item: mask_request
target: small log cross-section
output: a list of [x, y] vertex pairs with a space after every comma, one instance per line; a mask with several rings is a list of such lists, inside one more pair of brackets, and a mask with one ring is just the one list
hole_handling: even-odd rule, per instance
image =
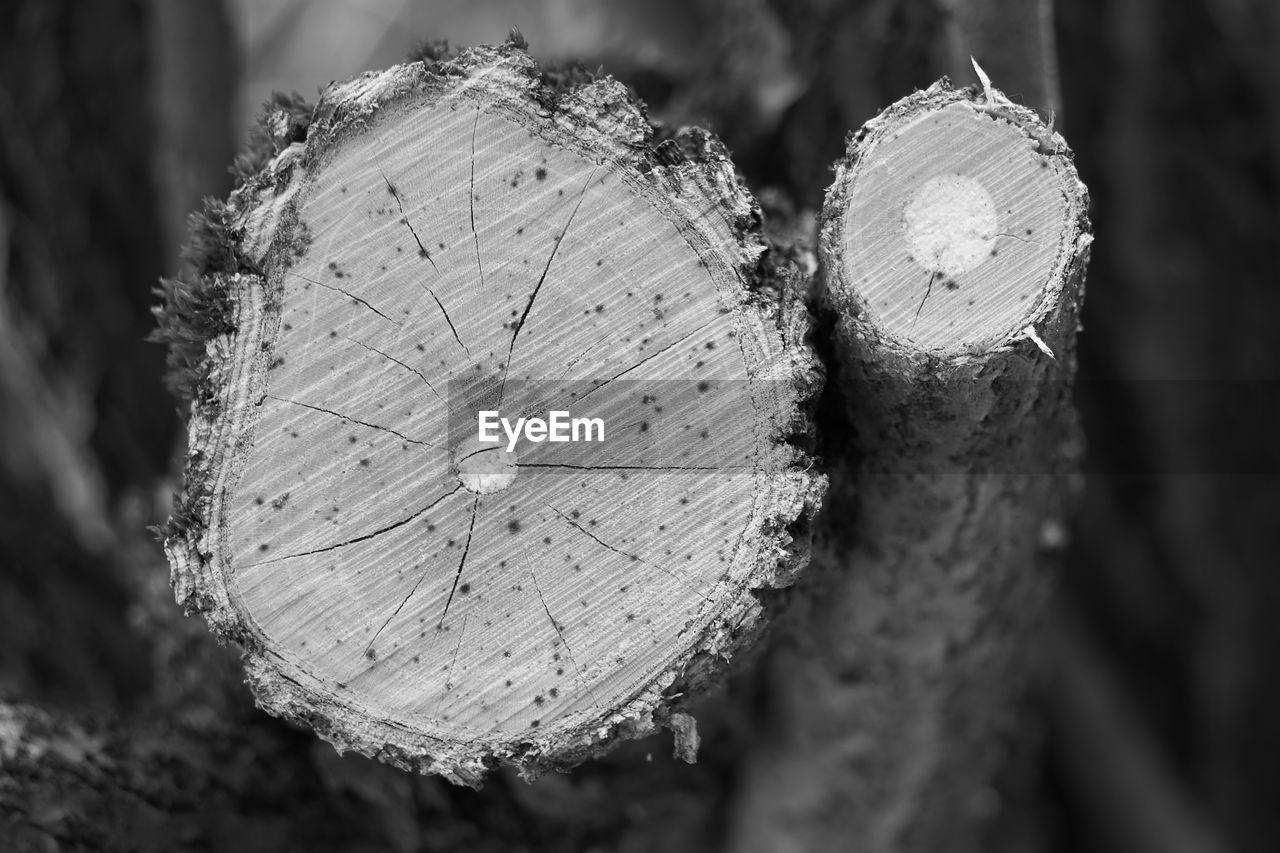
[[[194, 385], [187, 478], [166, 538], [178, 600], [242, 647], [257, 702], [271, 713], [306, 722], [335, 745], [470, 785], [499, 762], [532, 772], [578, 762], [618, 738], [647, 734], [669, 719], [673, 703], [750, 635], [761, 613], [754, 590], [789, 582], [806, 549], [794, 538], [817, 502], [822, 483], [795, 439], [809, 433], [805, 405], [817, 385], [813, 359], [802, 342], [806, 315], [777, 294], [790, 292], [764, 262], [758, 212], [717, 140], [695, 130], [659, 138], [622, 85], [607, 78], [572, 86], [548, 81], [521, 49], [510, 46], [471, 49], [452, 59], [411, 63], [328, 87], [313, 114], [287, 103], [264, 119], [273, 150], [224, 207], [210, 208], [200, 281], [171, 286], [161, 320], [173, 341], [209, 338], [186, 356]], [[478, 443], [478, 412], [494, 410], [510, 421], [560, 410], [603, 420], [603, 442], [578, 444]]]
[[1000, 806], [993, 785], [1011, 739], [1019, 694], [1026, 682], [1028, 629], [1041, 617], [1049, 586], [1045, 549], [1061, 548], [1078, 446], [1070, 397], [1078, 316], [1090, 240], [1086, 195], [1063, 139], [994, 89], [954, 90], [944, 82], [895, 103], [852, 139], [824, 204], [819, 249], [822, 303], [833, 318], [839, 369], [838, 434], [820, 438], [833, 486], [815, 527], [812, 563], [784, 616], [768, 671], [773, 707], [747, 769], [737, 828], [741, 850], [832, 850], [850, 842], [865, 851], [982, 851], [982, 825]]

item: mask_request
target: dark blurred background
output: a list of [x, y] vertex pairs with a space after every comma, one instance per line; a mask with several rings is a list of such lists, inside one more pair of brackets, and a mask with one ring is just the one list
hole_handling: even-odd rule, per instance
[[229, 165], [258, 107], [276, 88], [313, 98], [323, 83], [399, 61], [426, 39], [497, 43], [518, 25], [538, 58], [599, 65], [636, 89], [659, 120], [705, 124], [723, 137], [752, 189], [802, 213], [817, 209], [846, 135], [891, 102], [949, 72], [960, 85], [972, 82], [971, 53], [1010, 96], [1042, 111], [1068, 139], [1090, 193], [1096, 234], [1080, 348], [1079, 402], [1088, 444], [1086, 483], [1027, 716], [1043, 747], [1004, 801], [1019, 842], [1048, 852], [1280, 851], [1280, 564], [1276, 552], [1280, 284], [1280, 5], [1270, 0], [1078, 0], [1058, 4], [1012, 0], [438, 0], [186, 0], [8, 0], [0, 19], [0, 700], [82, 720], [118, 720], [126, 743], [141, 726], [209, 727], [236, 718], [263, 729], [282, 755], [306, 754], [307, 781], [282, 773], [274, 793], [280, 835], [337, 822], [318, 848], [371, 849], [590, 848], [662, 846], [658, 819], [714, 826], [728, 796], [717, 759], [673, 792], [681, 806], [617, 776], [652, 744], [584, 773], [571, 794], [558, 779], [532, 788], [504, 776], [479, 795], [316, 752], [311, 738], [254, 715], [229, 654], [173, 611], [163, 556], [145, 528], [166, 516], [183, 443], [178, 404], [163, 388], [164, 352], [147, 341], [157, 278], [177, 272], [187, 212], [230, 189]]

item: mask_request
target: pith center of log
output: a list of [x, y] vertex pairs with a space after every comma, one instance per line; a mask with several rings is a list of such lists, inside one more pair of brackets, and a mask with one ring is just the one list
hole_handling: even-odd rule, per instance
[[511, 486], [519, 472], [518, 454], [515, 450], [480, 442], [477, 438], [468, 438], [458, 443], [453, 450], [453, 469], [460, 484], [473, 494], [484, 495], [499, 492]]

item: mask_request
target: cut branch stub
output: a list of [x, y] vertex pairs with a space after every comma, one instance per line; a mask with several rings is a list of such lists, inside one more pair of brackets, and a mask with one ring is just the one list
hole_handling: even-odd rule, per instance
[[[444, 63], [403, 65], [328, 88], [308, 125], [282, 111], [273, 118], [278, 152], [228, 203], [223, 222], [235, 268], [209, 272], [198, 287], [220, 299], [230, 330], [208, 341], [204, 383], [194, 405], [184, 502], [167, 540], [179, 600], [243, 646], [258, 702], [270, 712], [305, 721], [336, 745], [472, 785], [498, 761], [532, 771], [582, 760], [616, 737], [647, 733], [664, 720], [693, 660], [732, 654], [761, 615], [752, 590], [788, 581], [805, 547], [787, 532], [810, 514], [821, 486], [790, 437], [806, 432], [803, 404], [814, 388], [813, 361], [801, 342], [803, 315], [764, 288], [757, 210], [717, 141], [693, 130], [662, 144], [622, 86], [608, 78], [568, 91], [553, 90], [522, 51], [508, 47], [474, 49]], [[601, 420], [604, 442], [560, 444], [477, 440], [480, 410], [515, 420], [560, 410]]]
[[930, 353], [942, 358], [984, 353], [1022, 336], [1026, 328], [1051, 313], [1062, 286], [1062, 268], [1075, 255], [1079, 215], [1078, 178], [1053, 136], [1029, 111], [1011, 104], [996, 91], [973, 96], [936, 86], [896, 105], [865, 127], [854, 144], [855, 155], [838, 166], [837, 178], [828, 195], [823, 241], [832, 301], [867, 326], [876, 326], [876, 336], [896, 351]]
[[1050, 585], [1047, 552], [1061, 547], [1074, 469], [1079, 447], [1071, 398], [1076, 334], [1090, 240], [1086, 195], [1063, 139], [994, 89], [954, 91], [944, 82], [895, 103], [853, 137], [825, 202], [819, 246], [820, 298], [832, 313], [842, 395], [847, 404], [823, 452], [832, 472], [831, 493], [815, 526], [812, 564], [776, 627], [795, 642], [774, 644], [767, 670], [771, 695], [780, 697], [745, 768], [735, 850], [828, 849], [854, 842], [866, 851], [981, 850], [993, 783], [1015, 725], [1017, 699], [1028, 675], [1028, 634], [1041, 615]]

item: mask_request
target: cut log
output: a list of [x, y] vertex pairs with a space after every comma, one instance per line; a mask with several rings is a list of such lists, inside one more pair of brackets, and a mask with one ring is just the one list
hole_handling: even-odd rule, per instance
[[[652, 732], [715, 658], [726, 658], [752, 633], [761, 611], [753, 590], [788, 583], [806, 550], [800, 531], [822, 488], [797, 440], [809, 431], [803, 404], [816, 388], [814, 362], [803, 342], [805, 313], [781, 302], [762, 257], [758, 210], [716, 139], [696, 130], [659, 138], [622, 85], [606, 77], [576, 87], [548, 83], [522, 51], [511, 45], [395, 67], [327, 88], [313, 116], [284, 101], [267, 119], [272, 158], [208, 218], [201, 281], [171, 286], [162, 318], [194, 394], [186, 484], [165, 539], [178, 600], [243, 649], [258, 703], [269, 712], [305, 722], [337, 746], [472, 785], [498, 762], [530, 772], [574, 763], [618, 738]], [[484, 411], [515, 421], [560, 411], [601, 422], [596, 442], [545, 443], [531, 426], [518, 442], [481, 442]]]
[[1028, 630], [1039, 617], [1050, 583], [1042, 548], [1061, 546], [1077, 443], [1069, 389], [1089, 238], [1085, 194], [1064, 141], [1027, 110], [1009, 103], [996, 89], [954, 91], [944, 82], [894, 104], [853, 138], [824, 206], [819, 247], [823, 302], [831, 317], [839, 369], [831, 415], [819, 420], [820, 449], [830, 465], [831, 493], [815, 528], [813, 564], [796, 590], [769, 667], [771, 708], [759, 748], [750, 756], [736, 824], [742, 850], [838, 849], [852, 842], [864, 851], [979, 850], [982, 822], [1000, 809], [992, 784], [1007, 744], [1026, 670]]

